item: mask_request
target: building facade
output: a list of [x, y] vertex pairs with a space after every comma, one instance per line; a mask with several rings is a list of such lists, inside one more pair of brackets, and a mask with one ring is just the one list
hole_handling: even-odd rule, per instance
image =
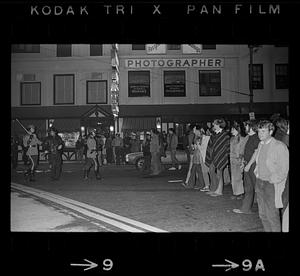
[[[110, 91], [112, 82], [111, 44], [17, 44], [12, 46], [11, 71], [11, 98], [12, 120], [19, 119], [23, 124], [33, 123], [37, 125], [42, 136], [51, 123], [64, 133], [79, 132], [86, 133], [89, 127], [98, 128], [100, 132], [107, 132], [113, 128], [115, 132], [144, 131], [156, 126], [165, 131], [174, 126], [181, 137], [188, 124], [211, 121], [216, 115], [229, 119], [248, 118], [250, 111], [254, 111], [256, 117], [267, 117], [276, 112], [288, 117], [289, 86], [288, 63], [288, 47], [278, 47], [274, 45], [259, 45], [254, 49], [252, 70], [253, 110], [249, 109], [249, 82], [249, 68], [250, 58], [248, 45], [157, 44], [120, 44], [118, 48], [119, 64], [119, 117], [112, 116]], [[12, 133], [22, 133], [20, 126], [12, 121]]]

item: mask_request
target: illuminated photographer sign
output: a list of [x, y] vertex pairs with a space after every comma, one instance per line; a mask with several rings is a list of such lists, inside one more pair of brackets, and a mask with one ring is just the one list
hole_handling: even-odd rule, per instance
[[185, 68], [189, 67], [206, 68], [220, 68], [224, 67], [224, 58], [182, 58], [174, 59], [160, 58], [158, 59], [126, 59], [125, 62], [125, 67], [130, 68], [158, 68], [156, 67], [173, 68], [183, 67]]

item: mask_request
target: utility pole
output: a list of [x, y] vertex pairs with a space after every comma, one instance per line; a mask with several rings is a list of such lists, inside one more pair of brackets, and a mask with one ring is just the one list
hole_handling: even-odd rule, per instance
[[252, 112], [253, 112], [253, 82], [252, 84], [253, 76], [253, 53], [254, 45], [249, 45], [250, 62], [249, 75], [249, 113]]

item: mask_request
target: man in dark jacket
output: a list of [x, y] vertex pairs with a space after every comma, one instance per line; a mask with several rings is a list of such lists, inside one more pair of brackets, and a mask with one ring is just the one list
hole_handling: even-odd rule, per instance
[[145, 138], [145, 139], [142, 144], [142, 148], [144, 160], [143, 169], [143, 174], [149, 174], [151, 169], [151, 157], [150, 146], [151, 136], [150, 132], [147, 132]]
[[171, 170], [176, 170], [176, 165], [178, 168], [179, 171], [181, 168], [181, 164], [180, 166], [179, 162], [176, 157], [176, 151], [178, 143], [178, 137], [176, 133], [175, 132], [174, 128], [169, 128], [168, 143], [168, 149], [170, 150], [172, 165], [172, 167], [168, 169]]
[[[233, 209], [233, 212], [240, 214], [252, 214], [252, 208], [254, 203], [255, 189], [256, 177], [254, 173], [256, 163], [253, 163], [250, 168], [250, 170], [244, 173], [244, 187], [245, 195], [240, 209]], [[257, 124], [256, 120], [250, 120], [245, 122], [245, 127], [247, 135], [246, 137], [247, 141], [245, 145], [243, 160], [243, 164], [241, 169], [250, 161], [252, 156], [254, 152], [257, 148], [260, 142], [259, 138], [257, 134]]]
[[52, 181], [56, 181], [60, 179], [62, 168], [62, 152], [64, 145], [64, 143], [60, 136], [57, 134], [57, 130], [55, 128], [51, 127], [48, 131], [49, 131], [49, 135], [46, 139], [44, 143], [45, 152], [46, 154], [48, 153], [49, 162], [51, 163], [51, 179]]

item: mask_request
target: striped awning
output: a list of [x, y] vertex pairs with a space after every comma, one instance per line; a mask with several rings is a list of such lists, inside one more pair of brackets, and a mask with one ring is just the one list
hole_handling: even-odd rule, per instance
[[154, 117], [126, 117], [128, 118], [123, 118], [123, 120], [122, 131], [127, 130], [136, 131], [140, 131], [151, 130], [151, 128], [155, 128], [156, 126], [156, 118]]

